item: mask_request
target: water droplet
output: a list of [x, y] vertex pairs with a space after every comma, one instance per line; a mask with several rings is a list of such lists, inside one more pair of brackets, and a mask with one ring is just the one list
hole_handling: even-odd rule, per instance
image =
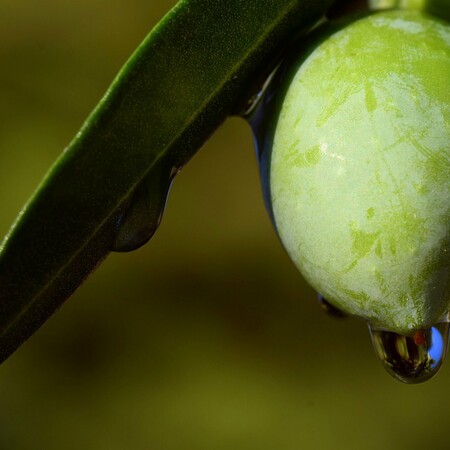
[[251, 120], [252, 117], [255, 110], [259, 105], [260, 101], [263, 97], [271, 83], [271, 82], [277, 71], [277, 67], [276, 69], [272, 71], [259, 87], [255, 93], [249, 97], [245, 104], [239, 110], [236, 115], [240, 116], [246, 119]]
[[447, 316], [444, 320], [425, 330], [418, 330], [408, 336], [395, 333], [387, 330], [374, 328], [369, 323], [369, 328], [371, 335], [374, 348], [384, 367], [392, 376], [405, 383], [410, 384], [421, 383], [433, 377], [439, 370], [447, 352], [449, 336], [449, 324]]
[[318, 294], [318, 299], [320, 304], [322, 308], [325, 312], [328, 315], [333, 318], [340, 319], [349, 317], [348, 316], [348, 315], [338, 308], [326, 300], [322, 295]]
[[172, 182], [177, 170], [160, 162], [153, 169], [146, 177], [136, 189], [126, 210], [119, 222], [116, 236], [112, 247], [112, 251], [121, 252], [126, 252], [138, 249], [147, 242], [153, 236], [160, 224]]
[[280, 84], [278, 71], [278, 67], [268, 78], [258, 93], [250, 99], [246, 110], [240, 115], [248, 121], [252, 129], [256, 156], [259, 166], [260, 177], [264, 201], [266, 208], [274, 226], [275, 225], [271, 203], [270, 188], [270, 168], [273, 138], [275, 129], [276, 121], [274, 118], [276, 106], [280, 100]]

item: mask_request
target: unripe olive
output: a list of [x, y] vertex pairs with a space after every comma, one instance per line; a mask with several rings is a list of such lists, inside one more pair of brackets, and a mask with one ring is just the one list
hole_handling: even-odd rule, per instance
[[340, 309], [368, 320], [377, 326], [405, 334], [431, 325], [449, 309], [450, 218], [450, 30], [447, 24], [417, 12], [391, 11], [375, 14], [356, 21], [329, 37], [297, 64], [290, 77], [290, 83], [278, 108], [270, 164], [270, 197], [275, 224], [279, 235], [291, 258], [310, 284]]

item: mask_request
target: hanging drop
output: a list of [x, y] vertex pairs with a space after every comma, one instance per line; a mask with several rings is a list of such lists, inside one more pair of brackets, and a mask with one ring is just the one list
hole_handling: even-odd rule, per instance
[[449, 324], [447, 316], [444, 320], [425, 330], [418, 330], [410, 335], [403, 335], [383, 329], [378, 329], [369, 325], [372, 341], [375, 351], [383, 366], [392, 376], [401, 381], [408, 384], [414, 384], [426, 381], [433, 377], [439, 370], [444, 359], [447, 353], [449, 336]]

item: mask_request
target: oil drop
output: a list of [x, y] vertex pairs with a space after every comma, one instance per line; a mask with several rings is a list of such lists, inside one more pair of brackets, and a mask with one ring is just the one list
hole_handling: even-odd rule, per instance
[[178, 171], [171, 166], [165, 165], [160, 161], [144, 179], [136, 189], [125, 212], [122, 216], [118, 226], [117, 233], [112, 247], [112, 251], [119, 252], [129, 252], [137, 249], [149, 241], [156, 231], [160, 224], [173, 179]]
[[337, 319], [341, 319], [346, 318], [349, 316], [347, 314], [329, 302], [320, 294], [318, 294], [318, 300], [322, 309], [328, 316]]
[[377, 329], [369, 324], [369, 328], [373, 344], [375, 351], [383, 366], [393, 377], [407, 384], [416, 384], [429, 380], [438, 372], [447, 353], [449, 336], [449, 321], [447, 315], [444, 320], [425, 330], [418, 330], [410, 335], [403, 335], [383, 329]]

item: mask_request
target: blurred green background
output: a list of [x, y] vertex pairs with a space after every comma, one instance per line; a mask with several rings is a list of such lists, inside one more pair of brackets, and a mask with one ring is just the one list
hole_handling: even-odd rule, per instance
[[[161, 227], [150, 244], [131, 254], [112, 254], [98, 270], [33, 338], [0, 367], [0, 450], [129, 450], [193, 450], [396, 449], [448, 448], [447, 415], [450, 392], [450, 363], [429, 383], [409, 387], [392, 380], [375, 358], [365, 324], [356, 320], [335, 321], [323, 314], [315, 300], [315, 292], [303, 281], [281, 247], [264, 209], [250, 131], [242, 120], [229, 120], [176, 178]], [[69, 142], [129, 55], [152, 27], [175, 2], [155, 0], [0, 0], [0, 235], [4, 236], [19, 210], [55, 158]]]

